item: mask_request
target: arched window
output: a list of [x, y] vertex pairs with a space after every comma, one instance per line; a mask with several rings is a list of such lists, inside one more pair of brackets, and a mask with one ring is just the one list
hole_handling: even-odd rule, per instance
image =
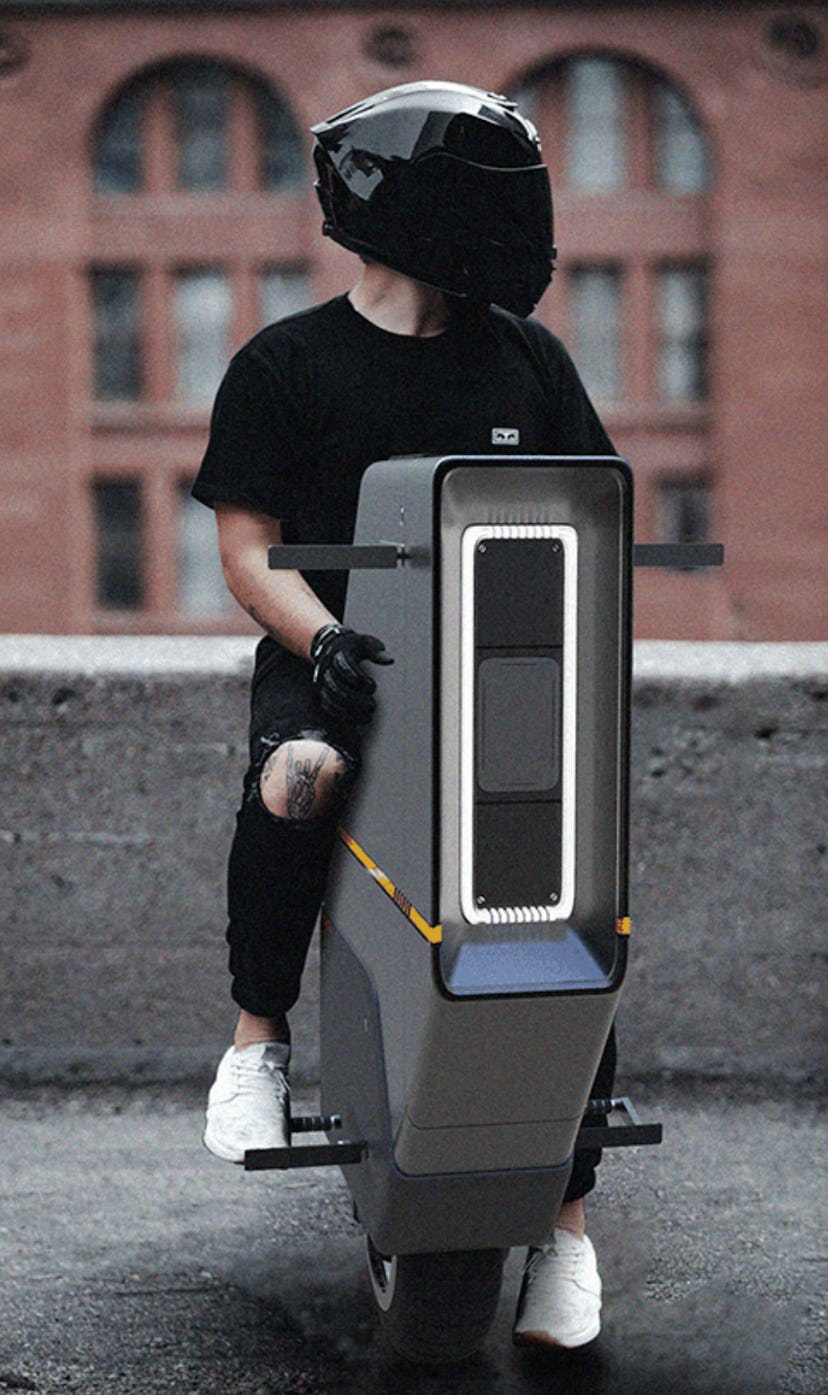
[[90, 576], [90, 611], [99, 628], [152, 628], [233, 627], [233, 606], [220, 575], [212, 517], [188, 495], [204, 447], [210, 406], [231, 354], [260, 327], [313, 303], [312, 269], [308, 259], [308, 216], [314, 206], [304, 141], [288, 104], [262, 77], [213, 60], [185, 58], [144, 71], [124, 85], [102, 111], [94, 127], [90, 157], [91, 243], [89, 250], [90, 374], [93, 432], [88, 499], [98, 565]]
[[552, 178], [560, 269], [539, 313], [563, 336], [619, 448], [643, 463], [639, 507], [646, 517], [645, 527], [666, 539], [687, 540], [688, 532], [703, 530], [710, 515], [711, 457], [710, 291], [713, 269], [709, 252], [707, 199], [713, 176], [711, 153], [702, 122], [688, 95], [646, 63], [604, 51], [572, 54], [539, 68], [515, 89], [519, 104], [537, 124]]
[[586, 191], [616, 190], [636, 183], [682, 193], [697, 193], [706, 188], [709, 176], [707, 149], [702, 129], [685, 97], [666, 81], [645, 68], [607, 56], [582, 56], [565, 61], [550, 75], [549, 85], [559, 88], [564, 117], [566, 158], [562, 177], [571, 187]]
[[711, 175], [709, 149], [702, 125], [688, 98], [662, 76], [643, 64], [604, 54], [573, 55], [548, 66], [521, 84], [517, 94], [521, 107], [547, 127], [555, 142], [550, 157], [557, 184], [586, 194], [646, 187], [672, 194], [702, 194], [708, 187]]
[[190, 193], [213, 193], [230, 189], [284, 190], [302, 183], [305, 173], [304, 152], [292, 114], [278, 96], [266, 83], [218, 63], [205, 60], [185, 60], [153, 69], [124, 88], [102, 114], [96, 134], [93, 163], [95, 190], [102, 194], [136, 194], [174, 189]]

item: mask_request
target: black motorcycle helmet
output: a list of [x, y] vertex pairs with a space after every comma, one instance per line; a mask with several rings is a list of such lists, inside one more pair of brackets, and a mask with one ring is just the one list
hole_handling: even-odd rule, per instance
[[424, 81], [389, 88], [312, 127], [318, 192], [324, 215], [323, 232], [354, 252], [447, 293], [497, 305], [522, 316], [530, 314], [551, 280], [555, 259], [551, 192], [536, 130], [507, 98], [455, 83]]

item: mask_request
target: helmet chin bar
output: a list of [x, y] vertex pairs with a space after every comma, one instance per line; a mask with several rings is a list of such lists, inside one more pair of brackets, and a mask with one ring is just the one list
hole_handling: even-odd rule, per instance
[[369, 241], [343, 233], [326, 217], [322, 225], [323, 235], [331, 238], [366, 262], [375, 263], [421, 284], [441, 292], [446, 296], [487, 306], [493, 304], [524, 318], [531, 314], [556, 271], [557, 247], [551, 247], [549, 278], [539, 294], [528, 290], [521, 296], [518, 278], [514, 278], [503, 288], [506, 294], [498, 293], [498, 287], [492, 284], [475, 285], [472, 280], [472, 269], [467, 267], [468, 284], [460, 286], [456, 277], [448, 278], [426, 274], [418, 267], [405, 259], [381, 251]]

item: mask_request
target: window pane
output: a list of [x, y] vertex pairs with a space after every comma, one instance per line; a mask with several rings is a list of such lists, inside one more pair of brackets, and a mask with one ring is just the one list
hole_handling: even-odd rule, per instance
[[657, 483], [656, 500], [659, 538], [662, 542], [687, 544], [708, 542], [709, 538], [710, 489], [707, 481], [697, 479], [681, 480], [662, 480]]
[[98, 270], [91, 272], [94, 332], [94, 390], [96, 398], [107, 400], [136, 400], [140, 395], [140, 303], [138, 274], [131, 270]]
[[266, 325], [308, 308], [313, 302], [309, 276], [304, 268], [274, 267], [263, 270], [260, 283], [262, 324]]
[[707, 144], [702, 130], [692, 110], [680, 94], [660, 82], [654, 92], [655, 142], [658, 184], [662, 187], [678, 193], [700, 192], [707, 187], [709, 176]]
[[660, 399], [669, 402], [702, 400], [707, 394], [706, 277], [702, 268], [667, 269], [659, 274], [657, 303], [659, 347], [658, 352], [658, 384]]
[[227, 276], [221, 270], [178, 273], [175, 286], [175, 316], [177, 335], [177, 396], [189, 402], [211, 402], [225, 371], [229, 354], [229, 331], [231, 312], [231, 294]]
[[142, 178], [141, 155], [141, 124], [142, 96], [139, 90], [133, 89], [123, 94], [104, 116], [98, 132], [94, 156], [95, 191], [106, 194], [138, 192]]
[[581, 59], [571, 63], [567, 69], [566, 110], [568, 135], [567, 168], [568, 181], [574, 187], [588, 191], [617, 189], [623, 184], [625, 170], [623, 109], [624, 77], [621, 65], [605, 59]]
[[96, 481], [94, 485], [94, 498], [96, 549], [96, 599], [99, 606], [106, 609], [136, 609], [141, 607], [144, 597], [142, 576], [141, 503], [139, 485], [133, 481], [114, 482]]
[[178, 607], [184, 614], [195, 618], [217, 616], [231, 612], [235, 609], [235, 603], [226, 585], [221, 566], [215, 517], [212, 511], [193, 498], [188, 483], [180, 486], [178, 520], [179, 572], [178, 579]]
[[261, 179], [263, 186], [269, 190], [282, 186], [294, 186], [303, 184], [305, 180], [305, 165], [303, 148], [296, 127], [289, 110], [267, 90], [260, 90], [257, 94], [257, 99], [261, 145], [260, 149]]
[[580, 268], [572, 273], [571, 303], [573, 330], [573, 356], [588, 392], [597, 399], [606, 401], [619, 398], [621, 385], [621, 352], [620, 273], [614, 268]]
[[224, 188], [227, 182], [227, 141], [228, 85], [226, 74], [211, 66], [190, 65], [172, 75], [178, 154], [178, 180], [180, 187], [191, 192], [208, 192]]

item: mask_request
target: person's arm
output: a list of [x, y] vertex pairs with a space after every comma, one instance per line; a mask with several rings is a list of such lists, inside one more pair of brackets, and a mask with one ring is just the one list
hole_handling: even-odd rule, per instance
[[228, 587], [241, 606], [273, 638], [300, 657], [308, 659], [311, 641], [322, 627], [335, 622], [335, 618], [322, 603], [299, 571], [274, 571], [269, 569], [267, 551], [270, 544], [282, 544], [282, 526], [279, 520], [242, 506], [217, 502], [215, 509], [218, 526], [221, 561]]

